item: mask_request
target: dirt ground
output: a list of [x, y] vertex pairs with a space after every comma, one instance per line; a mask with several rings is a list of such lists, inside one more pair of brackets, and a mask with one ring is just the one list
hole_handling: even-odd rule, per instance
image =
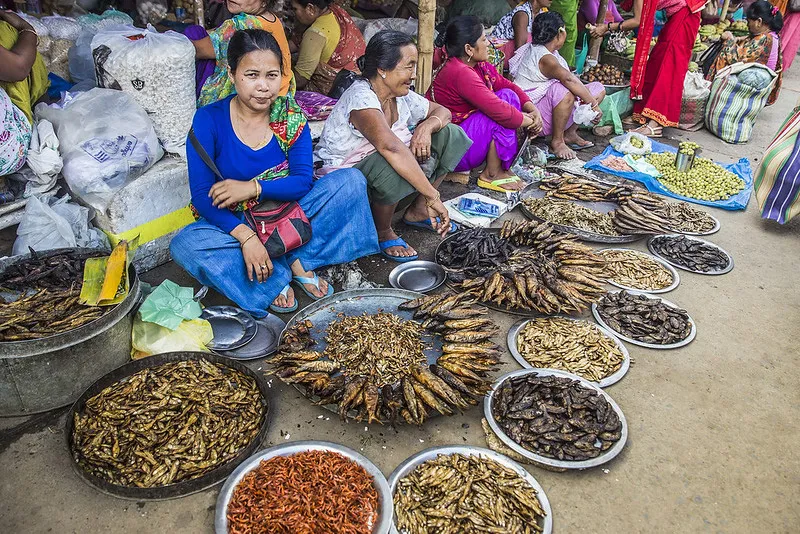
[[[624, 411], [631, 434], [622, 455], [603, 467], [583, 472], [555, 473], [529, 467], [550, 498], [556, 532], [636, 533], [640, 532], [787, 533], [800, 532], [800, 458], [798, 454], [800, 406], [797, 338], [800, 333], [800, 290], [796, 263], [800, 255], [800, 219], [782, 227], [760, 219], [754, 198], [745, 212], [710, 211], [723, 223], [720, 232], [710, 238], [734, 255], [736, 268], [726, 276], [710, 277], [681, 272], [681, 285], [666, 297], [686, 308], [699, 325], [697, 339], [688, 347], [670, 351], [656, 351], [628, 346], [635, 363], [625, 378], [607, 390]], [[53, 532], [212, 533], [218, 487], [184, 498], [163, 502], [132, 502], [107, 496], [84, 484], [73, 471], [64, 438], [64, 411], [24, 419], [0, 419], [0, 532], [19, 534]], [[387, 476], [404, 458], [431, 446], [454, 444], [485, 446], [479, 407], [459, 416], [434, 418], [421, 428], [401, 427], [398, 431], [377, 425], [343, 423], [327, 411], [313, 406], [294, 390], [272, 380], [273, 420], [265, 446], [306, 439], [329, 440], [354, 448], [373, 460]], [[670, 143], [687, 137], [703, 145], [705, 155], [726, 163], [746, 156], [756, 168], [770, 139], [800, 97], [800, 68], [786, 74], [780, 101], [760, 115], [753, 140], [742, 146], [727, 145], [706, 132], [667, 131]], [[198, 285], [171, 263], [143, 275], [152, 284], [168, 277], [181, 285]], [[397, 226], [425, 259], [431, 257], [436, 241], [432, 236]], [[386, 285], [391, 264], [375, 257], [360, 261], [372, 280]], [[518, 318], [497, 313], [492, 316], [505, 332]], [[519, 368], [508, 355], [504, 356], [503, 372]], [[448, 186], [444, 193], [453, 197], [461, 186]], [[220, 297], [211, 296], [206, 303], [222, 302]], [[644, 241], [633, 246], [644, 251]]]

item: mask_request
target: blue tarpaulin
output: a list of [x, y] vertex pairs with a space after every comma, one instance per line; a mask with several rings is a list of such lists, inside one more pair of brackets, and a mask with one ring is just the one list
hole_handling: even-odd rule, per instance
[[[725, 200], [715, 201], [707, 201], [683, 196], [672, 192], [656, 178], [637, 172], [628, 172], [611, 169], [602, 165], [601, 161], [610, 156], [624, 157], [624, 154], [617, 151], [610, 145], [602, 153], [586, 163], [585, 168], [604, 172], [639, 182], [645, 185], [649, 191], [686, 201], [728, 210], [744, 210], [748, 203], [752, 192], [753, 178], [749, 160], [745, 157], [733, 164], [718, 164], [739, 177], [745, 182], [745, 188], [735, 195]], [[676, 153], [677, 149], [668, 145], [652, 140], [653, 153], [669, 152]]]

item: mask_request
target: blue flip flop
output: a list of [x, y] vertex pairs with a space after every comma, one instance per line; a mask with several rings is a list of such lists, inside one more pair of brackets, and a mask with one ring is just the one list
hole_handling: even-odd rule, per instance
[[588, 142], [590, 143], [585, 145], [580, 145], [577, 143], [571, 143], [567, 146], [573, 150], [578, 151], [594, 147], [596, 145], [592, 142]]
[[406, 256], [404, 257], [391, 255], [384, 251], [389, 248], [399, 246], [399, 247], [408, 248], [408, 244], [403, 239], [399, 237], [396, 239], [379, 242], [379, 246], [381, 250], [381, 254], [388, 259], [401, 263], [417, 260], [419, 255]]
[[[296, 311], [298, 308], [298, 302], [296, 296], [295, 297], [293, 306], [287, 307], [280, 307], [273, 304], [270, 305], [269, 308], [276, 313], [290, 313]], [[288, 292], [291, 286], [287, 284], [279, 294], [285, 298], [289, 297], [288, 296]]]
[[305, 284], [309, 284], [315, 286], [320, 291], [320, 280], [318, 275], [315, 272], [313, 277], [309, 277], [293, 276], [292, 279], [300, 288], [305, 294], [314, 300], [319, 300], [334, 293], [334, 288], [329, 282], [327, 293], [324, 297], [318, 297], [306, 289]]
[[[402, 222], [406, 225], [423, 229], [430, 231], [434, 233], [438, 233], [431, 224], [430, 219], [426, 219], [422, 221], [409, 221], [404, 218], [403, 217]], [[451, 220], [451, 225], [448, 234], [454, 233], [459, 227]], [[436, 218], [437, 223], [441, 221], [439, 217]]]

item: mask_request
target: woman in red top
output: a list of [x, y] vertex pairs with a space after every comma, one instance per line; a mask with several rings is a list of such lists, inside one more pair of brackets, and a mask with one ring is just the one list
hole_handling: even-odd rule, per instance
[[516, 130], [521, 127], [537, 135], [542, 129], [541, 116], [524, 91], [513, 83], [501, 76], [488, 61], [488, 41], [479, 18], [471, 16], [454, 17], [440, 37], [444, 42], [437, 43], [438, 47], [444, 45], [449, 58], [437, 74], [427, 95], [429, 99], [448, 108], [452, 114], [452, 122], [461, 126], [473, 143], [454, 171], [463, 172], [478, 167], [485, 162], [486, 166], [478, 180], [479, 187], [497, 191], [518, 190], [526, 185], [519, 178], [508, 171], [517, 152], [517, 141]]

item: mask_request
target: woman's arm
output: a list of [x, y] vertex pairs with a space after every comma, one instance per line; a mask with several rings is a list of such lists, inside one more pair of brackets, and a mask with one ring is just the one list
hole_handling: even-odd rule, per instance
[[514, 34], [515, 49], [518, 49], [527, 43], [529, 36], [528, 25], [529, 27], [529, 17], [527, 13], [521, 10], [514, 15], [512, 19], [512, 23]]
[[20, 82], [29, 76], [37, 53], [37, 36], [30, 24], [13, 12], [0, 11], [0, 21], [4, 21], [18, 32], [16, 44], [9, 50], [0, 45], [0, 81], [9, 82]]
[[298, 58], [294, 66], [295, 79], [298, 89], [304, 88], [308, 82], [320, 63], [322, 54], [327, 41], [323, 35], [312, 29], [309, 29], [304, 32], [300, 46]]
[[640, 25], [640, 21], [643, 5], [643, 0], [634, 0], [633, 9], [633, 17], [620, 23], [602, 24], [595, 26], [591, 32], [593, 37], [601, 37], [606, 34], [609, 30], [614, 31], [629, 31], [637, 29]]
[[313, 170], [312, 143], [310, 128], [306, 125], [296, 142], [291, 146], [288, 152], [289, 175], [283, 178], [271, 180], [259, 180], [261, 190], [260, 201], [271, 199], [271, 200], [288, 201], [299, 200], [311, 190], [313, 183]]
[[[524, 117], [523, 113], [508, 103], [502, 100], [490, 89], [480, 79], [477, 75], [466, 77], [457, 81], [460, 96], [471, 105], [482, 112], [503, 127], [515, 129], [524, 126]], [[504, 83], [501, 75], [498, 79], [497, 89], [502, 88]], [[526, 100], [530, 100], [525, 96]]]
[[201, 39], [191, 41], [195, 48], [196, 52], [196, 60], [216, 60], [216, 53], [210, 37], [205, 37]]
[[541, 58], [539, 62], [539, 69], [547, 78], [558, 80], [574, 95], [579, 98], [582, 102], [590, 104], [594, 107], [598, 104], [597, 100], [594, 98], [584, 84], [573, 74], [559, 64], [555, 56], [548, 54]]
[[430, 157], [431, 136], [442, 129], [451, 122], [451, 112], [443, 106], [434, 102], [429, 102], [428, 114], [425, 119], [417, 124], [411, 139], [409, 147], [411, 151], [419, 161], [423, 161]]

